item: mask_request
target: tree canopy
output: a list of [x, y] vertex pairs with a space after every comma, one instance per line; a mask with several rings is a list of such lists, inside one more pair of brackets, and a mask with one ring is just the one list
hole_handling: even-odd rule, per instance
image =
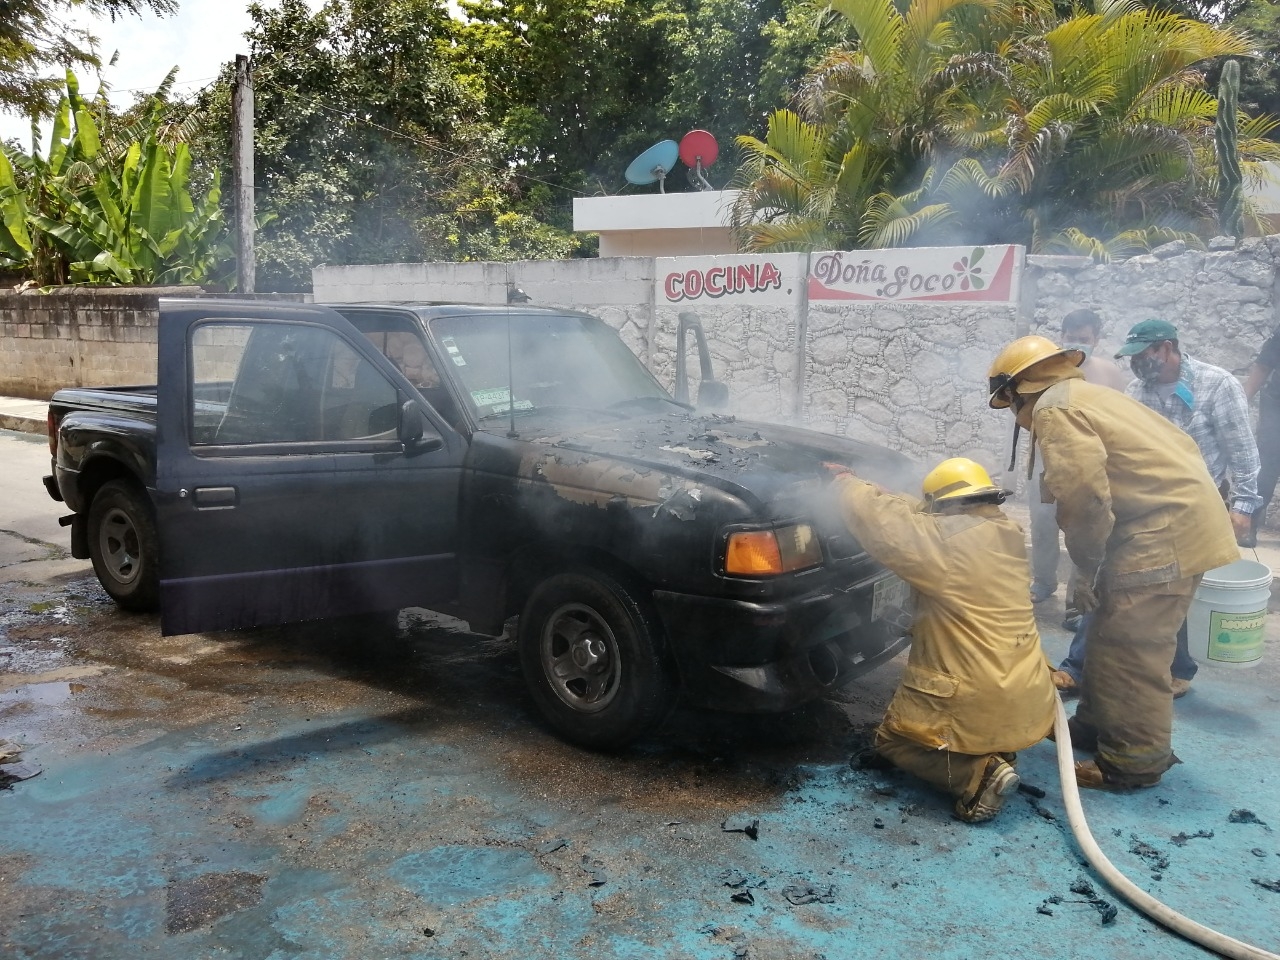
[[[302, 0], [284, 0], [276, 10], [252, 5], [253, 26], [248, 35], [254, 67], [255, 107], [255, 182], [258, 211], [269, 217], [258, 233], [259, 289], [307, 290], [314, 264], [570, 255], [576, 247], [572, 235], [547, 226], [538, 206], [551, 201], [537, 192], [538, 183], [518, 178], [499, 130], [487, 119], [481, 91], [456, 69], [455, 47], [459, 23], [449, 15], [444, 0], [332, 0], [314, 14]], [[222, 159], [230, 156], [230, 72], [197, 102], [196, 114], [206, 131], [206, 153]]]
[[768, 112], [786, 101], [787, 90], [817, 53], [822, 34], [812, 26], [818, 8], [808, 0], [462, 0], [460, 6], [467, 19], [459, 34], [460, 70], [476, 77], [492, 121], [503, 129], [515, 164], [576, 192], [616, 192], [627, 188], [621, 173], [632, 158], [659, 139], [678, 138], [692, 128], [706, 128], [726, 142], [740, 133], [762, 130]]
[[[315, 12], [305, 0], [283, 0], [277, 5], [249, 4], [255, 88], [259, 290], [306, 290], [313, 265], [331, 263], [566, 257], [591, 253], [593, 241], [571, 233], [572, 197], [629, 191], [622, 170], [651, 143], [703, 127], [717, 136], [723, 149], [711, 183], [743, 187], [733, 220], [741, 245], [752, 250], [1008, 240], [1039, 249], [1120, 253], [1207, 227], [1218, 205], [1214, 125], [1218, 71], [1228, 57], [1241, 61], [1236, 140], [1244, 178], [1256, 177], [1257, 161], [1279, 156], [1271, 114], [1280, 109], [1280, 6], [1273, 0], [1092, 0], [697, 0], [457, 0], [328, 0]], [[52, 63], [93, 66], [97, 55], [89, 36], [64, 29], [64, 17], [76, 8], [114, 17], [171, 13], [178, 0], [0, 0], [0, 108], [50, 114], [61, 82], [45, 79]], [[190, 106], [165, 102], [166, 91], [118, 117], [100, 97], [94, 115], [120, 126], [145, 121], [160, 103], [191, 149], [182, 171], [195, 195], [216, 195], [217, 178], [229, 183], [231, 64]], [[693, 189], [675, 177], [667, 190]]]
[[[743, 129], [761, 129], [768, 110], [785, 102], [786, 85], [801, 77], [805, 56], [815, 57], [823, 32], [800, 14], [808, 0], [561, 0], [516, 4], [501, 0], [462, 0], [468, 20], [452, 17], [443, 0], [331, 0], [315, 13], [301, 0], [284, 0], [277, 9], [250, 6], [256, 106], [255, 173], [258, 210], [271, 218], [258, 233], [258, 289], [306, 289], [314, 264], [333, 263], [564, 257], [591, 252], [590, 241], [571, 233], [573, 196], [627, 188], [621, 172], [635, 155], [658, 139], [680, 136], [694, 127], [709, 128], [727, 145]], [[196, 104], [207, 156], [229, 157], [229, 71]], [[722, 184], [733, 168], [727, 157], [719, 175]]]
[[0, 110], [25, 115], [49, 116], [56, 103], [62, 86], [61, 70], [68, 68], [93, 68], [101, 64], [89, 31], [69, 29], [64, 17], [74, 10], [111, 18], [149, 13], [163, 16], [177, 11], [177, 0], [0, 0]]
[[[1130, 251], [1201, 229], [1215, 218], [1216, 174], [1213, 134], [1216, 99], [1206, 88], [1204, 71], [1226, 56], [1249, 57], [1253, 45], [1243, 33], [1122, 0], [1102, 0], [1094, 12], [1077, 8], [1064, 16], [1043, 0], [913, 0], [901, 13], [891, 0], [833, 0], [832, 8], [852, 26], [854, 42], [836, 47], [806, 79], [795, 109], [775, 112], [765, 139], [739, 138], [746, 155], [733, 223], [745, 249], [787, 250], [959, 242], [1018, 242], [1034, 249], [1112, 254]], [[1246, 174], [1259, 175], [1254, 161], [1280, 158], [1280, 146], [1268, 139], [1277, 121], [1241, 112], [1237, 139]]]

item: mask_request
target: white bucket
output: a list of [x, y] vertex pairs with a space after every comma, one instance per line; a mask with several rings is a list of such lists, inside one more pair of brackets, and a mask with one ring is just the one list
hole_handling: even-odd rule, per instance
[[1267, 566], [1254, 560], [1243, 559], [1206, 572], [1190, 606], [1187, 619], [1189, 651], [1197, 663], [1219, 666], [1248, 667], [1256, 665], [1261, 660], [1272, 573]]

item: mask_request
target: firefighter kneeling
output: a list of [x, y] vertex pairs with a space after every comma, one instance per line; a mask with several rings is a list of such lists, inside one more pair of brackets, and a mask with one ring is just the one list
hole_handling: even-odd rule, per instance
[[1028, 564], [1023, 530], [999, 508], [1006, 495], [974, 461], [958, 458], [942, 462], [923, 481], [924, 502], [886, 492], [848, 472], [838, 472], [833, 482], [846, 524], [869, 554], [912, 586], [917, 598], [911, 651], [903, 676], [876, 735], [875, 748], [888, 761], [956, 797], [955, 813], [962, 821], [979, 822], [994, 817], [1019, 782], [1014, 752], [1042, 740], [1052, 727], [1056, 695], [1030, 603]]

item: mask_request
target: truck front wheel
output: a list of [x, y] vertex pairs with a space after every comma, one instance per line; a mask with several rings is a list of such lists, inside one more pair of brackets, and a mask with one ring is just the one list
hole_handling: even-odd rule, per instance
[[159, 600], [158, 543], [151, 505], [144, 492], [135, 483], [117, 480], [103, 484], [94, 497], [88, 514], [88, 538], [93, 569], [104, 589], [121, 608], [134, 612], [151, 612], [157, 609]]
[[674, 688], [661, 647], [661, 628], [646, 604], [618, 582], [595, 571], [560, 573], [540, 583], [531, 595], [519, 620], [518, 640], [523, 671], [532, 696], [542, 714], [562, 737], [588, 748], [614, 748], [636, 739], [667, 715]]

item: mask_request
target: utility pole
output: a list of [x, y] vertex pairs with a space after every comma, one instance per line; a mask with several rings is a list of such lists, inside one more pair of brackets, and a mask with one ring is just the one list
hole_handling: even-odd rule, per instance
[[235, 171], [235, 205], [238, 241], [237, 289], [241, 293], [255, 293], [256, 256], [254, 246], [255, 214], [254, 179], [254, 98], [249, 57], [237, 54], [236, 59], [232, 101], [232, 148]]

